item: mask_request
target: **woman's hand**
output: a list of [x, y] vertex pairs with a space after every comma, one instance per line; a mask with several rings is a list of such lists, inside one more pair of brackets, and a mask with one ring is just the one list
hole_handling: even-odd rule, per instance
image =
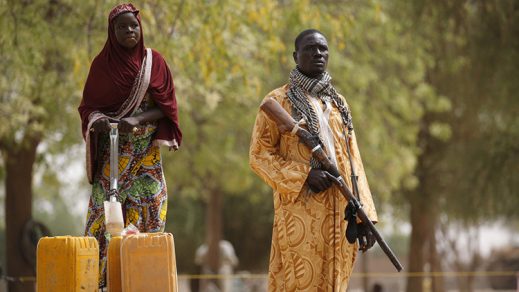
[[140, 126], [140, 120], [136, 117], [128, 117], [121, 119], [118, 126], [118, 130], [123, 133], [129, 133], [134, 131], [134, 128], [136, 128]]
[[110, 130], [110, 123], [108, 119], [109, 118], [102, 118], [95, 121], [92, 126], [94, 133], [98, 133], [109, 132]]

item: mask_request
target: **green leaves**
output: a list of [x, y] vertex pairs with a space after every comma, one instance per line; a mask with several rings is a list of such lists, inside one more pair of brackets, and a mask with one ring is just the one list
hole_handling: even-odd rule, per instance
[[[164, 54], [173, 72], [180, 110], [180, 121], [186, 141], [178, 153], [164, 153], [167, 174], [181, 190], [204, 197], [208, 185], [196, 182], [210, 177], [212, 186], [233, 193], [261, 184], [248, 168], [248, 146], [250, 134], [259, 103], [267, 92], [286, 83], [289, 70], [294, 66], [292, 55], [294, 37], [303, 29], [312, 27], [322, 30], [330, 41], [330, 69], [335, 84], [351, 106], [365, 164], [374, 193], [386, 199], [406, 180], [411, 180], [415, 163], [417, 122], [423, 113], [434, 106], [446, 110], [437, 94], [424, 80], [424, 72], [430, 61], [416, 38], [408, 32], [410, 24], [394, 12], [398, 9], [382, 1], [353, 1], [348, 5], [332, 2], [295, 1], [291, 3], [249, 0], [245, 1], [225, 0], [212, 2], [175, 0], [171, 1], [143, 1], [138, 5], [142, 15], [145, 44]], [[113, 5], [104, 0], [81, 4], [65, 2], [62, 9], [45, 2], [5, 5], [2, 9], [3, 23], [9, 32], [0, 36], [2, 49], [14, 52], [2, 60], [9, 72], [0, 78], [0, 96], [3, 101], [0, 129], [0, 135], [15, 143], [15, 134], [30, 131], [44, 132], [46, 141], [53, 141], [55, 152], [68, 145], [81, 142], [76, 110], [91, 59], [101, 49], [106, 37], [106, 15]], [[11, 76], [16, 76], [15, 82], [10, 82]]]
[[[144, 0], [137, 3], [142, 17], [145, 44], [164, 55], [174, 76], [184, 140], [178, 152], [163, 151], [164, 165], [175, 212], [172, 216], [175, 228], [194, 228], [194, 215], [177, 210], [176, 202], [201, 216], [200, 204], [215, 190], [220, 190], [235, 207], [238, 217], [259, 206], [259, 217], [270, 218], [270, 190], [248, 168], [248, 153], [251, 131], [260, 101], [269, 91], [286, 83], [290, 69], [294, 66], [292, 55], [294, 38], [305, 28], [317, 28], [327, 36], [330, 47], [330, 71], [334, 84], [345, 97], [353, 112], [354, 124], [370, 186], [378, 202], [395, 202], [401, 192], [415, 189], [421, 182], [415, 170], [425, 146], [419, 143], [420, 126], [425, 128], [433, 143], [450, 143], [439, 155], [427, 158], [440, 170], [441, 185], [433, 186], [449, 200], [448, 210], [455, 216], [475, 217], [499, 214], [509, 217], [516, 216], [517, 163], [517, 148], [519, 105], [516, 96], [519, 89], [517, 81], [519, 53], [518, 39], [514, 37], [519, 17], [512, 12], [513, 1], [468, 2], [386, 1], [307, 1], [229, 0], [205, 1], [171, 0]], [[0, 148], [3, 152], [21, 146], [30, 138], [41, 137], [45, 151], [52, 155], [82, 142], [77, 111], [90, 62], [101, 49], [107, 37], [107, 14], [114, 5], [111, 1], [0, 1], [0, 22], [3, 32], [0, 36], [0, 69]], [[236, 223], [225, 232], [234, 232], [244, 226]], [[257, 231], [268, 236], [269, 221], [265, 218], [266, 230]], [[46, 177], [54, 190], [56, 181]], [[200, 231], [193, 237], [199, 240], [202, 236]], [[432, 117], [424, 127], [423, 119]]]

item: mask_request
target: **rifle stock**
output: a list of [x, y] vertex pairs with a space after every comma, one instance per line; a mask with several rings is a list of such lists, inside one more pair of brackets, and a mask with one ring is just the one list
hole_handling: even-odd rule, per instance
[[[312, 154], [322, 165], [323, 169], [330, 173], [330, 177], [338, 186], [342, 194], [348, 202], [353, 201], [356, 206], [361, 206], [357, 199], [348, 187], [339, 172], [337, 168], [330, 160], [320, 145], [318, 140], [313, 135], [303, 128], [298, 127], [297, 123], [281, 105], [275, 100], [271, 98], [266, 100], [261, 104], [260, 109], [270, 118], [275, 122], [280, 132], [284, 133], [292, 131], [296, 131], [295, 133], [308, 148], [312, 150]], [[359, 208], [357, 214], [360, 219], [370, 230], [381, 248], [399, 272], [404, 269], [396, 256], [382, 237], [372, 222], [368, 217], [363, 208]]]

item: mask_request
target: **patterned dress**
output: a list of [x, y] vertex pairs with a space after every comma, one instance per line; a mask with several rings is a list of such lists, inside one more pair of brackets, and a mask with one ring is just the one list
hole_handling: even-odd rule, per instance
[[[347, 223], [344, 219], [344, 211], [347, 203], [337, 187], [333, 186], [320, 194], [310, 194], [305, 183], [310, 169], [309, 161], [311, 156], [310, 150], [300, 143], [298, 137], [289, 133], [280, 134], [275, 123], [266, 116], [263, 112], [259, 112], [253, 130], [250, 149], [250, 166], [274, 191], [274, 221], [269, 268], [269, 291], [346, 291], [357, 253], [358, 244], [349, 244], [344, 236]], [[333, 141], [338, 168], [351, 190], [350, 169], [345, 142], [342, 132], [343, 125], [339, 111], [335, 107], [331, 110], [329, 125], [333, 134]], [[352, 133], [353, 139], [350, 145], [359, 181], [360, 199], [369, 218], [373, 221], [377, 221], [377, 217], [354, 133]], [[290, 114], [291, 106], [286, 96], [288, 87], [286, 85], [268, 94], [266, 98], [275, 98]]]
[[[122, 202], [123, 214], [125, 218], [125, 226], [132, 224], [136, 226], [140, 232], [160, 232], [164, 231], [167, 208], [167, 192], [165, 180], [163, 175], [161, 157], [159, 147], [152, 144], [152, 138], [156, 130], [156, 123], [148, 123], [141, 127], [134, 133], [119, 135], [119, 173], [118, 188], [119, 194], [118, 201]], [[95, 170], [87, 217], [85, 236], [93, 236], [98, 240], [100, 251], [100, 287], [104, 287], [106, 283], [106, 257], [108, 242], [105, 232], [104, 200], [107, 200], [107, 195], [110, 188], [110, 143], [108, 132], [100, 135], [97, 149], [100, 159]], [[153, 105], [147, 96], [135, 114], [139, 114]]]

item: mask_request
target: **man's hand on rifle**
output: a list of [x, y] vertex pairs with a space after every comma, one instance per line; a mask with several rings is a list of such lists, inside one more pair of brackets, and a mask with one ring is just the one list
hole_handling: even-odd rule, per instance
[[375, 237], [369, 228], [365, 224], [361, 223], [357, 223], [358, 225], [357, 229], [358, 231], [357, 237], [359, 242], [359, 250], [365, 252], [372, 247], [376, 241]]
[[346, 231], [346, 237], [349, 243], [353, 244], [357, 239], [359, 243], [359, 250], [365, 252], [372, 247], [376, 241], [375, 237], [367, 225], [363, 223], [358, 223], [356, 214], [357, 210], [353, 203], [349, 203], [346, 208], [345, 213], [345, 220], [349, 222]]
[[320, 169], [316, 169], [312, 168], [310, 171], [306, 181], [311, 190], [315, 193], [319, 193], [327, 189], [332, 186], [332, 182], [325, 173], [327, 172]]

